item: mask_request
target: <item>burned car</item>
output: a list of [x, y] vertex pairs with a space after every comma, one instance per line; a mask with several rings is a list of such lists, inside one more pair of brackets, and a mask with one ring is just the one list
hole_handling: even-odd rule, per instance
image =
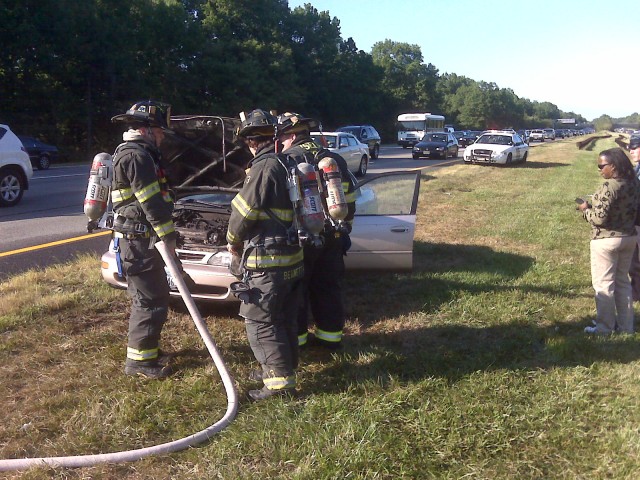
[[[185, 270], [197, 284], [191, 292], [195, 299], [201, 301], [237, 301], [230, 290], [230, 284], [238, 280], [230, 273], [231, 255], [226, 248], [226, 235], [232, 200], [241, 187], [245, 177], [245, 170], [252, 157], [242, 142], [238, 142], [233, 133], [237, 123], [236, 119], [197, 116], [171, 118], [173, 132], [166, 138], [161, 147], [164, 165], [176, 199], [173, 217], [177, 233], [177, 254]], [[411, 269], [416, 213], [419, 190], [419, 172], [392, 172], [369, 178], [356, 186], [356, 214], [351, 235], [352, 245], [345, 259], [347, 270], [385, 270], [402, 271]], [[108, 251], [102, 255], [102, 276], [107, 283], [118, 288], [126, 288], [126, 279], [119, 269], [112, 240]], [[172, 295], [180, 294], [172, 287]]]

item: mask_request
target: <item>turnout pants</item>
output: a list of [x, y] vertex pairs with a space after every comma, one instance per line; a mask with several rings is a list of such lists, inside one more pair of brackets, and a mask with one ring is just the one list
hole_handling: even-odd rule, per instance
[[159, 343], [162, 329], [167, 319], [170, 294], [162, 259], [158, 251], [154, 247], [149, 248], [150, 238], [140, 238], [138, 239], [121, 239], [120, 243], [123, 269], [127, 276], [128, 286], [128, 293], [132, 300], [129, 324], [127, 351], [127, 362], [138, 361], [152, 363], [157, 360]]
[[309, 313], [311, 313], [316, 326], [315, 335], [319, 340], [332, 343], [337, 343], [341, 341], [345, 322], [343, 287], [344, 271], [343, 244], [341, 238], [328, 237], [323, 247], [319, 248], [308, 245], [304, 247], [305, 274], [304, 278], [303, 299], [298, 314], [298, 337], [300, 345], [305, 345], [307, 341], [309, 318]]
[[250, 271], [246, 282], [249, 287], [247, 299], [241, 303], [239, 314], [245, 319], [245, 327], [250, 346], [256, 359], [262, 367], [264, 384], [268, 389], [275, 390], [287, 388], [294, 388], [296, 384], [295, 373], [299, 360], [299, 356], [296, 329], [296, 318], [299, 305], [304, 265], [300, 264], [285, 270]]

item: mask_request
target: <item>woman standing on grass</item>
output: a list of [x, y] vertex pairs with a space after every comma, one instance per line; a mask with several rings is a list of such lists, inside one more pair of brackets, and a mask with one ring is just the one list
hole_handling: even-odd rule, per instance
[[578, 205], [584, 217], [591, 225], [591, 237], [590, 248], [592, 283], [594, 289], [597, 314], [595, 325], [584, 328], [586, 333], [607, 334], [615, 332], [634, 333], [634, 318], [632, 292], [629, 271], [636, 240], [635, 222], [639, 198], [639, 184], [630, 161], [623, 150], [619, 148], [613, 148], [601, 152], [596, 163], [604, 182], [593, 196], [593, 205], [584, 202]]

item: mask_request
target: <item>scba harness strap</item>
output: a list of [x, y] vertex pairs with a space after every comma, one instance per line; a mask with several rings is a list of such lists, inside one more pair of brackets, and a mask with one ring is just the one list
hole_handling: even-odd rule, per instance
[[139, 238], [149, 238], [151, 230], [149, 226], [141, 222], [135, 221], [116, 213], [114, 216], [113, 227], [115, 237], [130, 239]]

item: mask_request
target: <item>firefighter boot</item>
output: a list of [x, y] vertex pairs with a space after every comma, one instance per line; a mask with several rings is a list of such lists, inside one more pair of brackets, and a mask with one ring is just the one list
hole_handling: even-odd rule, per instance
[[158, 352], [157, 363], [161, 365], [161, 366], [165, 366], [170, 364], [173, 358], [173, 354], [166, 352], [159, 348]]
[[266, 399], [274, 396], [278, 396], [290, 398], [294, 397], [296, 392], [294, 388], [289, 388], [273, 390], [263, 387], [262, 389], [256, 390], [251, 390], [247, 393], [251, 401], [258, 401]]
[[162, 365], [156, 361], [152, 362], [147, 362], [127, 360], [124, 371], [126, 375], [136, 375], [151, 379], [162, 379], [170, 376], [173, 372], [171, 366], [167, 365]]
[[257, 382], [262, 382], [263, 380], [263, 372], [261, 368], [259, 369], [255, 369], [250, 372], [248, 377], [250, 381]]
[[309, 335], [307, 343], [309, 347], [319, 347], [327, 349], [336, 351], [338, 350], [342, 350], [342, 341], [332, 342], [327, 341], [321, 339], [314, 335], [310, 334]]

